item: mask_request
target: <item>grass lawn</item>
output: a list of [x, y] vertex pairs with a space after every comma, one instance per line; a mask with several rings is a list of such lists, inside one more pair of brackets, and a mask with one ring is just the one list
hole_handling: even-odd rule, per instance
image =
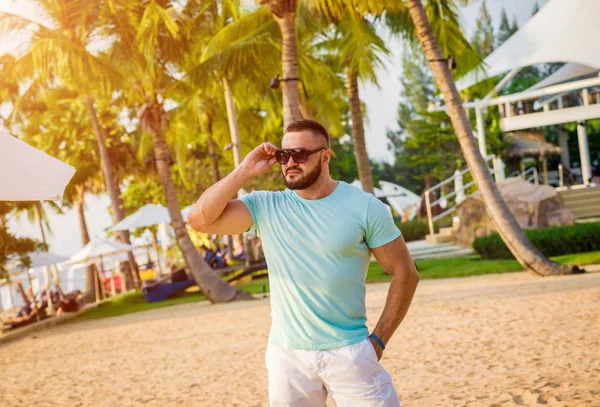
[[[200, 292], [199, 287], [195, 286], [189, 288], [183, 295], [176, 298], [171, 298], [161, 302], [153, 303], [148, 303], [139, 290], [122, 296], [107, 300], [100, 303], [97, 308], [91, 310], [72, 320], [75, 322], [116, 316], [136, 312], [143, 311], [175, 305], [201, 301], [206, 300], [206, 297]], [[247, 283], [238, 284], [236, 287], [254, 294], [258, 294], [263, 292], [263, 285], [267, 293], [269, 290], [269, 285], [268, 278]]]
[[[477, 255], [450, 259], [431, 259], [415, 260], [421, 278], [426, 279], [431, 279], [472, 276], [487, 274], [520, 271], [524, 270], [516, 260], [481, 260]], [[600, 263], [600, 252], [595, 252], [572, 254], [554, 257], [551, 259], [561, 264], [568, 264], [587, 265]], [[391, 277], [376, 263], [371, 263], [367, 275], [367, 282], [377, 282], [390, 281]]]
[[[417, 260], [416, 262], [421, 278], [430, 279], [471, 276], [487, 274], [521, 271], [521, 265], [515, 260], [482, 260], [477, 256], [469, 256], [451, 259], [431, 259]], [[73, 321], [82, 321], [109, 317], [181, 304], [207, 300], [197, 286], [188, 289], [184, 295], [157, 303], [147, 303], [141, 292], [136, 292], [102, 302], [97, 308], [89, 311], [74, 319]], [[562, 264], [571, 264], [584, 265], [600, 263], [600, 252], [565, 255], [552, 258], [553, 260]], [[391, 277], [376, 263], [371, 263], [368, 270], [366, 281], [369, 283], [390, 281]], [[251, 282], [239, 284], [235, 287], [254, 294], [262, 293], [264, 286], [265, 292], [269, 292], [269, 282], [267, 278]]]

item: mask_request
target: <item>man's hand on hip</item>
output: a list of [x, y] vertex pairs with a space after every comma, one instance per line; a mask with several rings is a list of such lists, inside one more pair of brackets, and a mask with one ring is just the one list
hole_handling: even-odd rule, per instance
[[377, 355], [378, 361], [381, 360], [383, 354], [383, 350], [377, 342], [371, 337], [369, 337], [369, 340], [375, 351]]

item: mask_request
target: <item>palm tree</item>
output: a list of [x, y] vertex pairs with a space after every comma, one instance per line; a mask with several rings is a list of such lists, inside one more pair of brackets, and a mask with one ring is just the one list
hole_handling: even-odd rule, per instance
[[347, 96], [349, 105], [352, 123], [352, 134], [358, 171], [363, 190], [372, 194], [374, 193], [372, 175], [366, 147], [362, 109], [359, 93], [358, 79], [369, 80], [377, 84], [375, 69], [382, 66], [381, 56], [389, 54], [382, 39], [378, 36], [372, 23], [368, 22], [364, 15], [354, 10], [348, 10], [339, 20], [334, 18], [335, 27], [334, 40], [326, 44], [332, 46], [337, 57], [340, 68], [345, 74]]
[[164, 192], [173, 227], [182, 253], [192, 275], [210, 301], [219, 302], [252, 298], [249, 294], [235, 289], [218, 277], [203, 260], [190, 239], [183, 219], [170, 169], [172, 161], [165, 135], [168, 125], [169, 116], [165, 108], [164, 102], [168, 96], [165, 90], [171, 87], [176, 80], [170, 70], [182, 60], [184, 52], [188, 49], [190, 39], [186, 35], [186, 14], [178, 14], [172, 6], [172, 1], [163, 0], [159, 2], [151, 1], [132, 1], [115, 6], [105, 14], [103, 20], [109, 33], [116, 37], [111, 52], [112, 61], [133, 79], [132, 85], [124, 90], [130, 100], [138, 106], [137, 115], [142, 130], [148, 132], [152, 136], [155, 163]]
[[[11, 13], [0, 12], [0, 34], [9, 35], [30, 31], [32, 36], [25, 53], [18, 58], [14, 63], [21, 80], [33, 80], [32, 86], [15, 103], [15, 116], [22, 100], [41, 86], [52, 86], [57, 80], [80, 92], [85, 98], [96, 136], [96, 141], [101, 153], [102, 165], [106, 186], [110, 196], [114, 223], [124, 219], [124, 212], [120, 200], [120, 190], [114, 179], [110, 157], [107, 153], [105, 136], [98, 122], [92, 94], [97, 94], [110, 98], [112, 84], [120, 79], [114, 68], [103, 59], [88, 50], [97, 40], [97, 33], [102, 2], [88, 2], [84, 4], [75, 0], [48, 1], [36, 0], [36, 4], [44, 13], [53, 28]], [[132, 252], [128, 253], [130, 270], [124, 270], [129, 285], [139, 286], [140, 280]], [[128, 232], [122, 232], [121, 239], [126, 243], [130, 243]]]
[[[84, 209], [86, 192], [97, 194], [105, 191], [105, 186], [101, 175], [98, 171], [100, 160], [97, 149], [93, 148], [95, 140], [89, 121], [89, 117], [85, 105], [75, 92], [62, 88], [42, 89], [36, 93], [35, 104], [24, 105], [24, 110], [28, 112], [26, 123], [21, 126], [20, 131], [26, 141], [40, 149], [74, 166], [77, 170], [73, 178], [67, 187], [64, 194], [63, 207], [75, 206], [77, 211], [82, 246], [86, 245], [90, 240]], [[85, 277], [85, 300], [94, 300], [95, 288], [93, 266], [87, 266]]]
[[504, 201], [488, 170], [487, 166], [479, 151], [453, 78], [446, 62], [424, 8], [420, 0], [406, 0], [409, 11], [415, 26], [426, 57], [430, 63], [436, 82], [444, 97], [452, 123], [465, 158], [483, 198], [488, 212], [494, 224], [507, 246], [522, 266], [534, 274], [542, 276], [568, 274], [578, 271], [578, 267], [562, 265], [552, 262], [540, 253], [529, 241]]
[[283, 125], [285, 127], [292, 122], [302, 118], [300, 110], [300, 98], [298, 88], [298, 62], [296, 28], [296, 18], [297, 14], [298, 0], [261, 0], [260, 4], [268, 6], [271, 13], [280, 28], [282, 39], [282, 76], [287, 80], [283, 82]]

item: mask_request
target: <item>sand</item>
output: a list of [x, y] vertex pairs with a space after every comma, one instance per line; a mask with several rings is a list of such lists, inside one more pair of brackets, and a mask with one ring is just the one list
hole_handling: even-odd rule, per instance
[[[403, 406], [600, 406], [600, 273], [554, 278], [535, 278], [525, 273], [421, 282], [409, 314], [389, 344], [382, 363], [392, 375]], [[61, 326], [0, 346], [0, 406], [267, 406], [267, 385], [264, 355], [270, 322], [268, 299], [252, 302], [216, 305], [188, 304], [107, 319]], [[369, 326], [373, 328], [384, 305], [388, 284], [368, 285], [367, 303]]]

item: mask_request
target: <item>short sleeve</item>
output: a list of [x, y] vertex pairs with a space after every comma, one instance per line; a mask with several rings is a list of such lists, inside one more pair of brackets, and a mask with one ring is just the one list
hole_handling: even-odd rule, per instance
[[258, 192], [254, 191], [249, 194], [243, 196], [239, 198], [246, 206], [249, 211], [252, 218], [253, 224], [249, 230], [258, 230], [259, 228], [258, 222], [259, 216], [260, 198]]
[[373, 197], [369, 201], [366, 218], [366, 234], [365, 239], [366, 243], [369, 248], [376, 248], [391, 242], [400, 236], [401, 232], [395, 224], [391, 212], [387, 206], [377, 199]]

